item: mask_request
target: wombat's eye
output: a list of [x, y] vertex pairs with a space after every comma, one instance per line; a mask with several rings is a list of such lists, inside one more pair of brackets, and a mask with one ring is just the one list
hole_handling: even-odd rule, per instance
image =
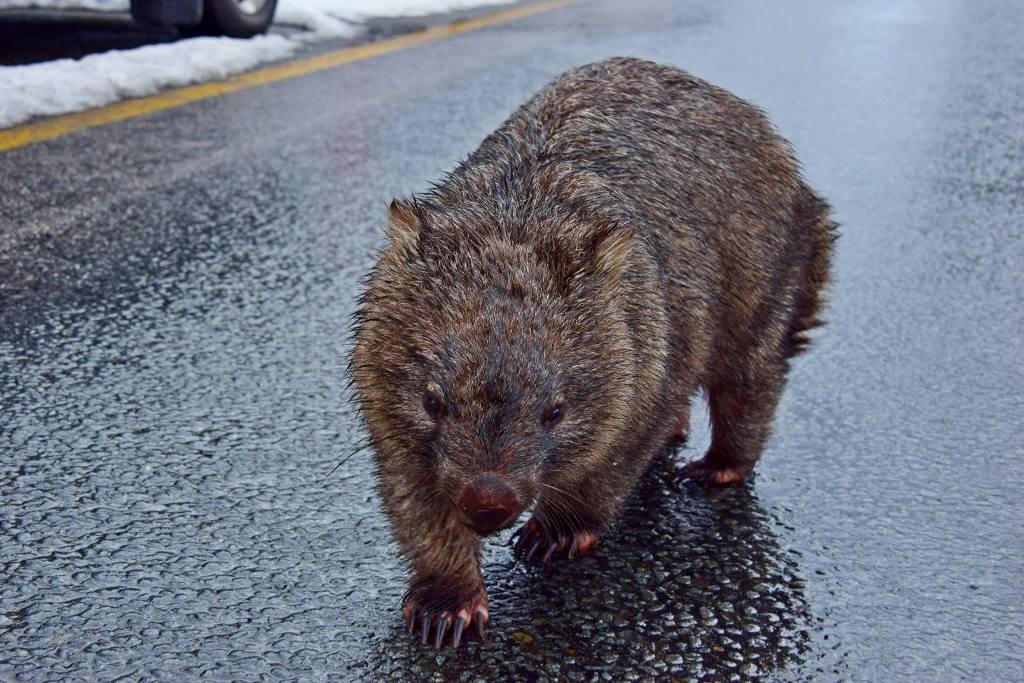
[[545, 411], [543, 418], [544, 424], [549, 427], [553, 426], [561, 420], [562, 416], [562, 408], [561, 404], [554, 404]]
[[428, 389], [424, 394], [423, 399], [423, 406], [427, 413], [436, 421], [441, 420], [445, 414], [445, 407], [440, 398]]

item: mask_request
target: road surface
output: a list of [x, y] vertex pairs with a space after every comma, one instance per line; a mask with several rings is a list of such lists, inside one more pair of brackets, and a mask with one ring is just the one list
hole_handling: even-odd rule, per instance
[[[1022, 295], [1024, 203], [1024, 13], [1013, 0], [969, 4], [952, 0], [848, 3], [595, 0], [331, 69], [60, 137], [0, 155], [0, 680], [388, 679], [520, 680], [1021, 680], [1024, 676], [1024, 388]], [[346, 400], [343, 368], [355, 295], [381, 241], [388, 199], [427, 188], [545, 82], [572, 65], [624, 53], [677, 64], [761, 105], [795, 146], [809, 180], [833, 204], [842, 226], [829, 321], [810, 353], [796, 361], [770, 446], [751, 482], [727, 490], [671, 492], [663, 483], [670, 461], [656, 463], [618, 527], [585, 560], [535, 569], [517, 564], [499, 541], [484, 552], [493, 621], [490, 640], [436, 653], [403, 633], [398, 609], [404, 578], [372, 487], [370, 454], [361, 451], [329, 477], [327, 472], [364, 437]], [[678, 459], [696, 458], [709, 435], [698, 415], [698, 430]]]

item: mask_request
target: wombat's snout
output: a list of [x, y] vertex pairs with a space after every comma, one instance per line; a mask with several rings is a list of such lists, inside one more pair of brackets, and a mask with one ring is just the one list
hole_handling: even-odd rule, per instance
[[465, 514], [473, 528], [483, 536], [510, 525], [518, 517], [520, 510], [520, 502], [514, 490], [498, 476], [490, 474], [479, 477], [465, 488], [458, 502], [459, 509]]

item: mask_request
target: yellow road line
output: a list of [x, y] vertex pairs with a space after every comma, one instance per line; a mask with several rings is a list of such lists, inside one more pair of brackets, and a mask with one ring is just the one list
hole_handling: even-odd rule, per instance
[[298, 61], [238, 75], [225, 80], [183, 87], [142, 98], [124, 101], [74, 114], [64, 115], [0, 131], [0, 151], [8, 150], [90, 128], [277, 81], [324, 70], [511, 21], [567, 5], [576, 0], [545, 0], [478, 17], [320, 55]]

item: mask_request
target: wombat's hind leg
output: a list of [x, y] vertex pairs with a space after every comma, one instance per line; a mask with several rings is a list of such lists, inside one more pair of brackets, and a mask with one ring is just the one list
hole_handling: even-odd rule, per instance
[[513, 553], [527, 562], [535, 558], [547, 563], [555, 556], [565, 556], [568, 560], [584, 554], [598, 541], [599, 534], [596, 530], [586, 529], [573, 529], [547, 528], [535, 515], [514, 533], [510, 542], [514, 542]]
[[785, 380], [785, 372], [781, 363], [777, 369], [763, 371], [758, 378], [746, 384], [719, 384], [708, 389], [712, 428], [712, 444], [705, 456], [678, 469], [672, 478], [676, 485], [688, 479], [707, 485], [726, 485], [742, 481], [753, 469], [771, 432], [771, 425]]
[[684, 482], [688, 480], [707, 485], [726, 485], [740, 482], [748, 475], [753, 468], [753, 464], [728, 464], [711, 457], [711, 451], [699, 460], [690, 462], [680, 468], [673, 474], [672, 483], [677, 488]]

